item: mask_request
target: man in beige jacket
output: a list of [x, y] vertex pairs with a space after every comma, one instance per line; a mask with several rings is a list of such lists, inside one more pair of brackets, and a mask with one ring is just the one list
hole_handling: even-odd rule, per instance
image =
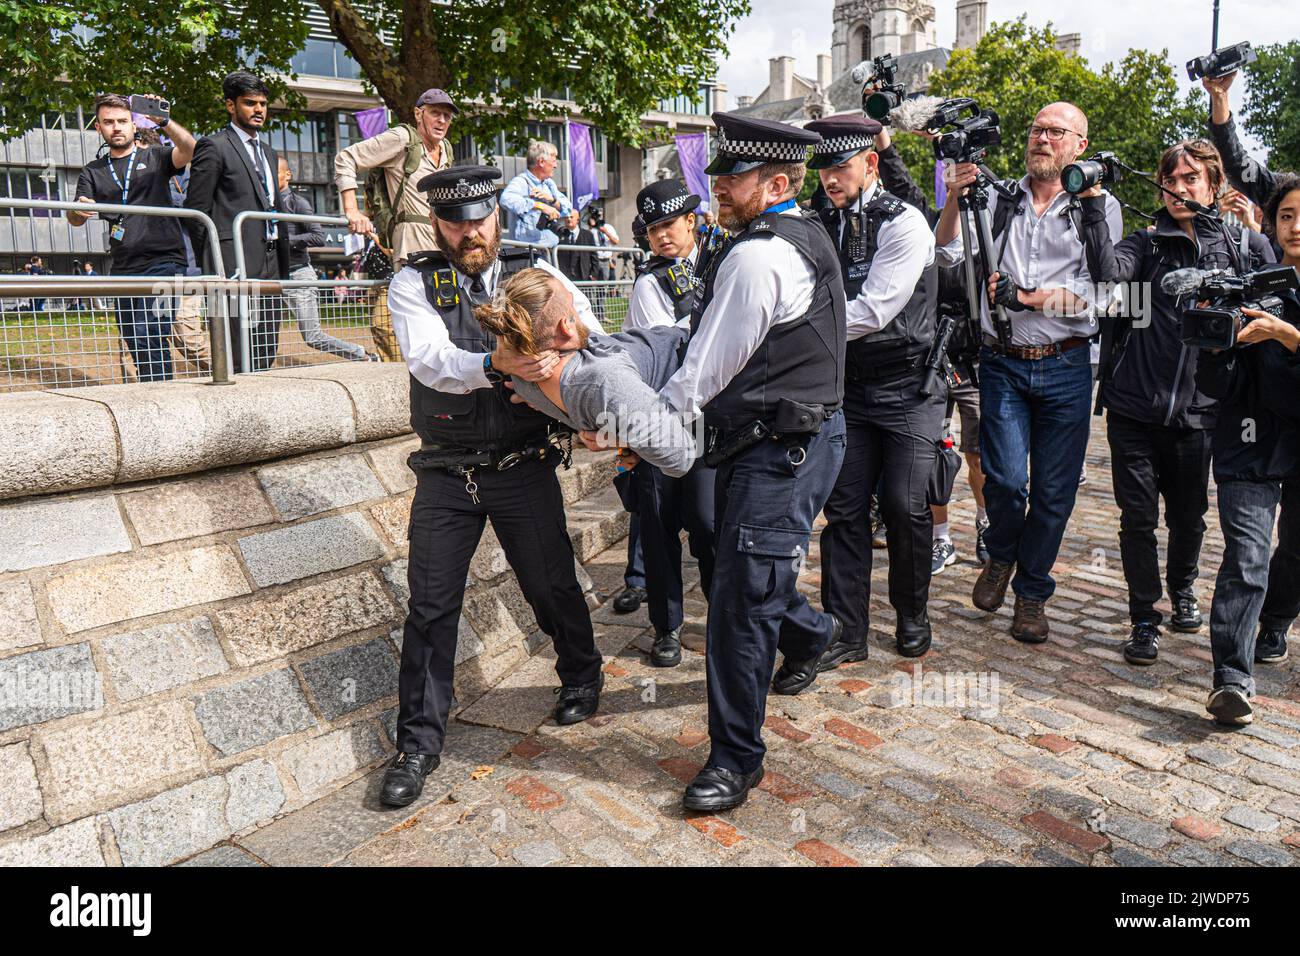
[[[423, 147], [423, 154], [416, 170], [408, 176], [404, 173], [409, 134], [402, 126], [393, 127], [375, 136], [351, 145], [338, 153], [335, 160], [335, 181], [351, 233], [368, 236], [373, 234], [374, 226], [367, 214], [359, 209], [357, 199], [358, 173], [382, 168], [390, 203], [394, 204], [395, 221], [391, 254], [395, 271], [400, 271], [415, 252], [436, 249], [427, 196], [415, 186], [425, 176], [451, 165], [453, 160], [452, 148], [446, 138], [454, 115], [459, 111], [447, 93], [439, 89], [428, 89], [418, 97], [414, 110], [414, 127]], [[371, 290], [372, 334], [377, 349], [385, 361], [403, 361], [393, 332], [384, 289]]]

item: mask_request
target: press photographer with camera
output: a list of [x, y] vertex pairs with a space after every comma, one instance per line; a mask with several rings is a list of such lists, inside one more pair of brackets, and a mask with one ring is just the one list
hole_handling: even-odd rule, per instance
[[[971, 254], [978, 254], [988, 267], [987, 296], [979, 296], [984, 342], [980, 355], [981, 446], [989, 527], [984, 538], [990, 556], [971, 594], [975, 607], [992, 612], [1002, 606], [1009, 583], [1017, 594], [1011, 633], [1019, 642], [1042, 643], [1050, 633], [1044, 606], [1055, 588], [1051, 573], [1077, 493], [1089, 435], [1092, 386], [1089, 340], [1099, 329], [1077, 208], [1061, 183], [1062, 170], [1085, 153], [1089, 144], [1087, 116], [1073, 104], [1060, 102], [1041, 109], [1029, 129], [1025, 151], [1026, 177], [998, 191], [990, 233], [996, 248], [981, 251], [976, 236], [971, 236]], [[963, 262], [967, 242], [958, 229], [961, 198], [967, 187], [982, 185], [980, 167], [958, 156], [951, 170], [948, 197], [935, 232], [941, 257], [952, 263]], [[1106, 218], [1113, 242], [1123, 236], [1119, 202], [1108, 196]]]
[[1117, 305], [1115, 317], [1104, 317], [1097, 411], [1105, 407], [1115, 500], [1120, 510], [1120, 552], [1128, 590], [1131, 634], [1122, 651], [1129, 664], [1146, 665], [1156, 662], [1163, 615], [1154, 605], [1162, 597], [1156, 532], [1163, 498], [1168, 540], [1165, 580], [1172, 609], [1169, 626], [1182, 633], [1199, 632], [1203, 622], [1195, 590], [1208, 501], [1211, 434], [1215, 423], [1215, 402], [1195, 388], [1198, 349], [1183, 342], [1180, 325], [1189, 294], [1165, 291], [1161, 282], [1177, 269], [1228, 269], [1241, 275], [1275, 259], [1264, 236], [1248, 231], [1249, 254], [1241, 257], [1241, 229], [1225, 224], [1213, 208], [1225, 178], [1221, 156], [1211, 143], [1202, 139], [1181, 142], [1164, 151], [1155, 173], [1164, 202], [1152, 228], [1140, 228], [1119, 243], [1111, 243], [1101, 182], [1080, 193], [1088, 252], [1100, 264], [1099, 282], [1143, 284], [1141, 314], [1133, 314], [1135, 302]]
[[1222, 156], [1228, 181], [1258, 206], [1264, 206], [1277, 190], [1280, 174], [1271, 170], [1248, 155], [1238, 135], [1229, 100], [1229, 91], [1239, 72], [1238, 66], [1256, 59], [1253, 51], [1245, 52], [1238, 49], [1244, 47], [1249, 51], [1249, 44], [1239, 44], [1224, 50], [1233, 54], [1221, 57], [1214, 55], [1189, 62], [1189, 72], [1194, 80], [1199, 77], [1210, 98], [1210, 118], [1209, 129], [1212, 141]]
[[[1279, 663], [1287, 658], [1286, 630], [1295, 614], [1294, 602], [1300, 593], [1300, 512], [1293, 492], [1300, 480], [1300, 339], [1300, 302], [1292, 276], [1292, 288], [1282, 289], [1266, 300], [1274, 313], [1242, 305], [1233, 347], [1202, 352], [1197, 371], [1197, 388], [1220, 403], [1211, 447], [1220, 523], [1225, 544], [1211, 607], [1210, 636], [1214, 666], [1213, 687], [1206, 708], [1221, 725], [1240, 726], [1253, 721], [1250, 700], [1255, 692], [1253, 663]], [[1283, 250], [1282, 265], [1300, 267], [1300, 178], [1288, 175], [1265, 206], [1265, 224]], [[1275, 516], [1279, 524], [1279, 546], [1270, 563], [1269, 552]]]
[[515, 217], [511, 238], [517, 241], [552, 247], [559, 243], [558, 230], [571, 211], [572, 203], [552, 178], [559, 162], [557, 149], [554, 144], [543, 140], [532, 140], [528, 145], [525, 170], [514, 177], [501, 193], [499, 204]]

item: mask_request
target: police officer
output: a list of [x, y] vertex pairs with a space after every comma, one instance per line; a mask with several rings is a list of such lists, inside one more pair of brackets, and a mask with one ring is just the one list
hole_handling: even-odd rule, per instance
[[709, 602], [706, 657], [711, 751], [705, 766], [686, 789], [683, 804], [691, 810], [716, 811], [738, 807], [763, 777], [764, 744], [760, 733], [778, 647], [785, 656], [775, 682], [790, 693], [815, 681], [817, 661], [838, 630], [833, 617], [814, 610], [795, 586], [815, 520], [829, 494], [844, 453], [842, 403], [845, 330], [843, 283], [835, 250], [817, 219], [806, 216], [794, 203], [804, 180], [807, 148], [821, 139], [817, 134], [784, 124], [716, 112], [717, 153], [705, 171], [713, 176], [720, 221], [734, 237], [708, 264], [691, 315], [692, 336], [681, 367], [660, 393], [668, 405], [692, 420], [703, 416], [710, 440], [706, 462], [716, 468], [715, 499], [716, 558]]
[[558, 357], [552, 352], [527, 359], [500, 346], [474, 319], [473, 308], [488, 301], [508, 275], [534, 264], [555, 274], [572, 294], [581, 320], [593, 331], [601, 331], [585, 296], [544, 259], [535, 260], [530, 251], [501, 254], [496, 186], [501, 171], [486, 166], [457, 166], [425, 176], [417, 186], [429, 195], [438, 250], [416, 253], [390, 284], [389, 303], [395, 334], [409, 369], [411, 422], [423, 445], [409, 460], [418, 480], [411, 514], [408, 579], [411, 594], [402, 645], [396, 757], [384, 777], [381, 801], [403, 807], [419, 797], [425, 777], [438, 766], [451, 700], [458, 628], [468, 567], [488, 518], [541, 629], [553, 639], [562, 686], [554, 715], [558, 724], [573, 724], [595, 714], [603, 681], [589, 613], [579, 586], [555, 468], [562, 458], [551, 420], [524, 405], [512, 403], [502, 378], [510, 374], [536, 381], [549, 373]]
[[930, 648], [931, 631], [927, 613], [933, 522], [927, 494], [943, 426], [947, 396], [945, 387], [923, 397], [924, 363], [934, 340], [937, 291], [934, 238], [923, 212], [886, 191], [880, 180], [874, 140], [882, 125], [862, 115], [845, 115], [812, 122], [806, 127], [824, 137], [808, 165], [817, 169], [832, 206], [821, 217], [837, 249], [847, 297], [847, 334], [845, 415], [848, 439], [845, 460], [825, 510], [827, 523], [821, 537], [823, 608], [843, 623], [843, 636], [828, 650], [819, 667], [822, 671], [868, 657], [868, 612], [872, 555], [869, 510], [870, 495], [880, 479], [882, 513], [888, 529], [889, 599], [896, 613], [896, 646], [902, 656], [919, 657]]
[[[697, 559], [703, 593], [709, 594], [714, 562], [714, 471], [700, 459], [686, 476], [671, 478], [646, 461], [635, 466], [641, 545], [643, 550], [649, 617], [655, 631], [649, 663], [661, 667], [675, 666], [681, 662], [680, 632], [683, 621], [683, 599], [681, 530], [687, 529], [691, 554]], [[694, 213], [701, 200], [678, 179], [664, 179], [644, 187], [637, 196], [638, 217], [644, 226], [652, 255], [638, 270], [624, 329], [639, 329], [689, 323], [696, 282], [693, 271], [698, 253]]]

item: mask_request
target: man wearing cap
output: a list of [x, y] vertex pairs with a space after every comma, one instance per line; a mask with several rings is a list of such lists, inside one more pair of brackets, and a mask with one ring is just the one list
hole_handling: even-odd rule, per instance
[[489, 302], [507, 277], [533, 264], [554, 274], [572, 295], [579, 319], [593, 332], [602, 331], [584, 294], [556, 269], [527, 250], [501, 254], [497, 190], [501, 171], [487, 166], [463, 166], [432, 173], [415, 184], [428, 196], [437, 251], [415, 253], [390, 283], [389, 300], [395, 333], [410, 371], [411, 421], [423, 444], [409, 462], [418, 479], [411, 513], [408, 578], [411, 597], [403, 638], [395, 760], [385, 775], [381, 798], [387, 805], [404, 806], [418, 798], [425, 777], [438, 766], [451, 700], [459, 620], [469, 565], [488, 518], [540, 627], [553, 640], [561, 683], [555, 717], [559, 724], [577, 723], [595, 713], [603, 680], [589, 613], [577, 577], [555, 468], [562, 458], [552, 420], [525, 405], [512, 403], [503, 379], [510, 374], [533, 382], [547, 377], [558, 359], [554, 350], [526, 358], [503, 347], [474, 319], [474, 307]]
[[[360, 211], [357, 199], [358, 176], [369, 170], [381, 170], [394, 218], [390, 252], [395, 270], [400, 271], [413, 253], [435, 249], [428, 200], [416, 184], [432, 173], [450, 166], [455, 158], [447, 136], [453, 116], [459, 111], [448, 94], [440, 89], [428, 89], [416, 99], [413, 125], [404, 123], [342, 149], [335, 158], [335, 181], [351, 233], [370, 237], [375, 231], [370, 215], [374, 210]], [[372, 305], [372, 338], [385, 361], [401, 361], [382, 289]]]
[[806, 128], [822, 135], [809, 164], [817, 170], [830, 204], [820, 216], [839, 252], [847, 300], [847, 334], [845, 403], [847, 448], [843, 466], [826, 507], [827, 525], [820, 538], [823, 608], [843, 622], [843, 634], [824, 656], [818, 668], [823, 671], [867, 657], [871, 565], [870, 497], [879, 482], [883, 517], [889, 532], [889, 598], [896, 615], [896, 647], [905, 658], [926, 654], [932, 641], [927, 609], [931, 567], [933, 521], [927, 494], [942, 431], [947, 395], [945, 386], [928, 396], [921, 395], [925, 361], [934, 340], [937, 298], [934, 238], [923, 212], [887, 191], [880, 179], [874, 141], [882, 124], [858, 113], [812, 121]]
[[[680, 633], [683, 620], [682, 550], [680, 536], [683, 527], [688, 531], [690, 552], [698, 560], [702, 591], [708, 596], [713, 571], [714, 471], [698, 460], [687, 475], [674, 479], [644, 460], [635, 469], [640, 538], [644, 561], [649, 618], [656, 632], [650, 652], [650, 664], [666, 668], [681, 663]], [[695, 212], [701, 200], [678, 179], [663, 179], [644, 187], [637, 196], [637, 215], [645, 229], [651, 256], [638, 270], [624, 326], [624, 331], [676, 325], [688, 327], [697, 284], [693, 269], [696, 261]]]
[[716, 558], [710, 591], [706, 657], [711, 751], [706, 765], [686, 789], [683, 804], [691, 810], [716, 811], [739, 807], [762, 778], [764, 751], [761, 730], [778, 647], [785, 659], [773, 685], [780, 693], [796, 693], [815, 681], [817, 662], [840, 628], [832, 616], [813, 610], [796, 585], [815, 519], [829, 495], [844, 454], [843, 385], [845, 322], [843, 282], [835, 249], [817, 219], [805, 216], [794, 202], [804, 180], [807, 151], [821, 136], [788, 125], [717, 112], [718, 152], [705, 171], [714, 176], [719, 221], [734, 237], [709, 263], [691, 314], [692, 336], [681, 367], [660, 393], [669, 406], [690, 420], [703, 417], [710, 447], [705, 462], [716, 468], [715, 499]]

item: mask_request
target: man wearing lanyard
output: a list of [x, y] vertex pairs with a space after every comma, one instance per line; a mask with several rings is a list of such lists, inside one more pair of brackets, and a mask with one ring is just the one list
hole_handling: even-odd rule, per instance
[[841, 629], [832, 617], [813, 610], [796, 586], [815, 520], [829, 495], [844, 455], [843, 385], [845, 334], [844, 288], [836, 251], [820, 222], [803, 214], [793, 202], [804, 181], [808, 147], [821, 141], [820, 135], [783, 124], [717, 112], [718, 151], [705, 171], [714, 176], [719, 219], [735, 238], [709, 262], [691, 316], [692, 336], [681, 368], [660, 392], [667, 404], [691, 421], [703, 416], [708, 433], [707, 464], [716, 467], [715, 502], [716, 558], [709, 602], [706, 657], [711, 751], [705, 766], [684, 792], [686, 809], [716, 812], [740, 806], [763, 777], [762, 723], [778, 647], [786, 657], [776, 679], [786, 690], [815, 681], [817, 661]]
[[[258, 136], [268, 117], [268, 95], [266, 85], [256, 76], [246, 71], [236, 71], [223, 80], [223, 93], [231, 124], [197, 142], [194, 154], [185, 206], [209, 214], [216, 224], [225, 273], [233, 277], [235, 269], [233, 221], [243, 211], [281, 211], [276, 183], [277, 153]], [[247, 317], [251, 366], [243, 362], [243, 329], [238, 321], [231, 324], [231, 350], [235, 372], [258, 371], [272, 366], [278, 346], [279, 311], [270, 298], [250, 297]], [[278, 229], [274, 220], [246, 220], [239, 237], [244, 253], [247, 279], [287, 277], [289, 258], [287, 230]], [[190, 222], [190, 235], [196, 249], [203, 249], [203, 272], [212, 275], [209, 247], [202, 223]]]
[[[96, 127], [108, 148], [108, 154], [86, 165], [79, 176], [76, 195], [78, 202], [147, 206], [171, 206], [169, 178], [189, 163], [195, 148], [194, 136], [167, 116], [149, 117], [171, 138], [173, 146], [139, 147], [135, 140], [136, 128], [127, 97], [107, 93], [95, 99]], [[180, 221], [174, 218], [124, 215], [103, 217], [110, 222], [111, 273], [115, 276], [180, 276], [185, 274], [186, 260]], [[130, 350], [139, 381], [166, 381], [174, 375], [169, 339], [173, 318], [171, 297], [148, 298], [127, 296], [115, 299], [119, 331]], [[68, 223], [78, 227], [97, 214], [68, 211]]]

